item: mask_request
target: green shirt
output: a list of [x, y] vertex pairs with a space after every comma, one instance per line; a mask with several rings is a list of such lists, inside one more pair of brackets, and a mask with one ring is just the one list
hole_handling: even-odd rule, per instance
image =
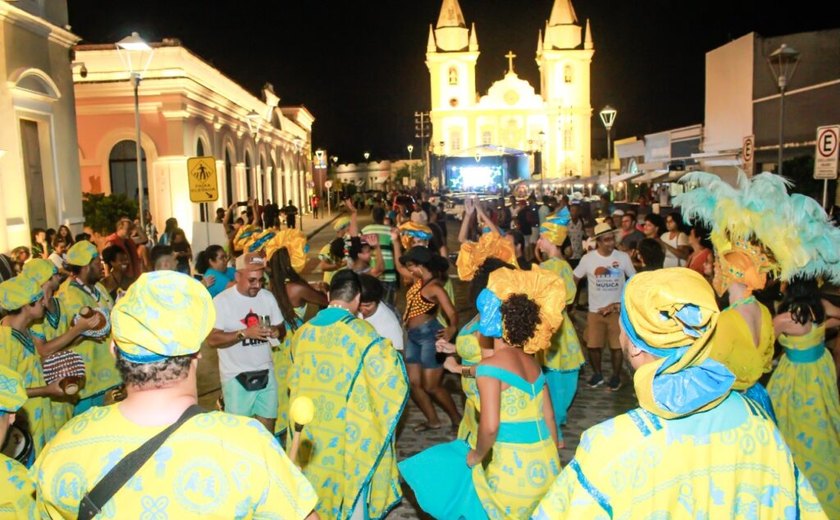
[[366, 226], [362, 230], [362, 234], [375, 234], [379, 237], [379, 242], [384, 263], [384, 270], [380, 277], [381, 282], [390, 282], [392, 283], [397, 281], [397, 275], [395, 267], [391, 238], [391, 227], [380, 224], [371, 224]]

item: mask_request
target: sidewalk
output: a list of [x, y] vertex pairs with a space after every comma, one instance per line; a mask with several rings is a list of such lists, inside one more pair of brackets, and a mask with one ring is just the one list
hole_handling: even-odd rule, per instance
[[331, 224], [334, 220], [343, 214], [334, 210], [330, 216], [324, 211], [319, 213], [319, 218], [314, 218], [311, 213], [302, 216], [302, 231], [309, 240], [327, 226]]

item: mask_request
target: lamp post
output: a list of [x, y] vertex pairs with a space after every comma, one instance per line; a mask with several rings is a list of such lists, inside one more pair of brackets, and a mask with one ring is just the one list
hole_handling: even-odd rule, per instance
[[138, 200], [140, 225], [145, 231], [144, 198], [144, 189], [142, 173], [142, 155], [138, 90], [141, 79], [151, 61], [153, 54], [153, 48], [139, 36], [137, 32], [133, 33], [116, 43], [118, 55], [123, 65], [128, 71], [133, 85], [134, 97], [136, 141], [136, 162], [138, 186]]
[[777, 174], [782, 175], [783, 148], [784, 140], [784, 101], [786, 88], [792, 77], [796, 69], [799, 59], [799, 52], [783, 43], [780, 47], [769, 55], [767, 59], [768, 64], [774, 77], [777, 81], [777, 86], [780, 92], [779, 127], [779, 132], [778, 143], [779, 141]]
[[540, 176], [540, 192], [541, 196], [545, 196], [544, 187], [544, 181], [543, 181], [545, 173], [543, 165], [543, 149], [545, 142], [545, 132], [541, 130], [538, 135], [538, 160]]
[[[252, 164], [253, 164], [252, 168], [256, 171], [256, 164], [260, 155], [258, 149], [257, 137], [261, 126], [262, 120], [261, 116], [254, 109], [246, 115], [246, 120], [249, 130], [249, 132], [252, 137], [254, 143], [255, 157]], [[249, 171], [245, 173], [250, 177], [253, 175], [253, 171]], [[251, 178], [247, 178], [245, 183], [249, 184], [252, 180]], [[265, 194], [263, 194], [263, 199], [265, 199]]]
[[599, 113], [601, 120], [607, 132], [607, 142], [608, 160], [607, 164], [608, 180], [608, 192], [610, 200], [612, 200], [611, 169], [611, 129], [614, 123], [618, 111], [607, 104]]
[[415, 147], [411, 144], [410, 144], [408, 145], [407, 146], [407, 150], [409, 154], [409, 161], [413, 160], [412, 159], [412, 155], [414, 148]]

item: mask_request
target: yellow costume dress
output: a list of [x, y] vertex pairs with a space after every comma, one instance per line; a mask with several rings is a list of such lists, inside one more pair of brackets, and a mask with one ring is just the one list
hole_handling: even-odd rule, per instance
[[[552, 337], [549, 349], [541, 351], [537, 354], [537, 360], [542, 366], [546, 375], [546, 383], [550, 392], [559, 437], [562, 439], [561, 426], [566, 423], [568, 411], [576, 393], [580, 368], [585, 362], [582, 352], [580, 342], [573, 324], [564, 308], [562, 324]], [[577, 287], [574, 281], [573, 271], [567, 261], [561, 258], [553, 257], [541, 263], [540, 267], [557, 274], [563, 280], [566, 290], [566, 306], [572, 304], [575, 298]]]
[[[281, 439], [289, 424], [289, 380], [291, 373], [292, 362], [291, 349], [293, 333], [292, 328], [285, 322], [286, 332], [286, 337], [277, 345], [272, 345], [272, 362], [278, 390], [278, 405], [277, 418], [275, 422], [275, 435]], [[297, 327], [299, 328], [303, 322], [297, 319]], [[297, 315], [302, 316], [297, 307], [295, 310]], [[305, 314], [306, 307], [305, 304], [302, 308]]]
[[837, 376], [831, 353], [824, 347], [825, 326], [813, 324], [811, 330], [806, 334], [799, 336], [780, 335], [778, 339], [785, 351], [768, 384], [768, 392], [777, 414], [778, 424], [798, 466], [811, 483], [823, 507], [830, 518], [840, 518], [840, 401], [838, 397]]
[[[468, 442], [471, 447], [475, 448], [479, 417], [480, 403], [475, 378], [461, 376], [461, 386], [465, 396], [464, 412], [459, 426], [457, 438]], [[461, 359], [461, 365], [466, 366], [477, 365], [481, 360], [481, 349], [476, 334], [480, 317], [476, 316], [461, 329], [456, 337], [456, 352]]]
[[[732, 389], [740, 391], [764, 407], [775, 422], [775, 415], [766, 391], [758, 381], [762, 375], [772, 369], [775, 338], [772, 316], [766, 306], [756, 301], [754, 295], [736, 302], [721, 312], [716, 330], [711, 340], [711, 348], [710, 357], [718, 361], [728, 368], [737, 377]], [[749, 326], [741, 314], [736, 310], [738, 306], [756, 302], [760, 309], [761, 317], [760, 335], [757, 348]]]
[[[256, 518], [303, 519], [313, 510], [317, 497], [311, 486], [287, 457], [277, 442], [256, 420], [216, 411], [202, 414], [188, 421], [172, 434], [156, 452], [102, 509], [104, 518], [203, 518], [207, 519]], [[115, 463], [166, 427], [139, 426], [125, 418], [117, 405], [95, 407], [69, 421], [37, 460], [32, 472], [36, 480], [37, 510], [41, 517], [75, 519], [81, 499]]]
[[406, 483], [411, 486], [421, 507], [434, 518], [493, 519], [523, 519], [528, 517], [545, 494], [560, 471], [560, 463], [556, 448], [543, 416], [543, 390], [545, 382], [543, 373], [532, 383], [509, 371], [494, 366], [478, 365], [476, 376], [493, 378], [510, 385], [500, 393], [500, 422], [497, 437], [487, 462], [470, 468], [465, 464], [469, 447], [463, 440], [437, 445], [401, 462], [399, 466]]
[[[41, 387], [46, 385], [43, 376], [41, 361], [29, 332], [23, 333], [10, 327], [0, 326], [0, 364], [10, 368], [20, 374], [24, 381], [25, 388]], [[48, 397], [34, 397], [27, 399], [19, 413], [26, 416], [33, 442], [33, 459], [38, 455], [49, 440], [53, 438], [56, 432], [53, 421], [52, 404]]]
[[26, 468], [18, 462], [0, 453], [0, 519], [9, 520], [27, 520], [35, 518], [34, 511], [35, 502], [34, 497], [35, 486], [30, 479]]
[[[76, 408], [76, 413], [82, 412], [93, 404], [101, 403], [105, 393], [109, 390], [121, 384], [121, 379], [109, 348], [110, 337], [92, 338], [84, 336], [72, 344], [72, 349], [81, 355], [85, 364], [86, 376], [86, 384], [79, 392], [80, 401]], [[72, 278], [68, 278], [60, 287], [57, 294], [63, 308], [62, 319], [70, 323], [83, 307], [97, 308], [109, 315], [114, 303], [107, 291], [98, 281], [92, 289]]]
[[[66, 319], [62, 311], [61, 301], [57, 298], [53, 296], [52, 301], [52, 310], [45, 306], [44, 317], [31, 325], [30, 330], [33, 335], [43, 342], [48, 342], [64, 334], [70, 327], [70, 320]], [[53, 416], [53, 425], [56, 431], [60, 429], [64, 424], [72, 418], [73, 414], [73, 405], [70, 398], [66, 397], [63, 399], [57, 399], [53, 398], [51, 401], [51, 408]]]
[[[330, 246], [330, 243], [325, 244], [319, 252], [318, 257], [322, 261], [333, 264], [338, 261], [332, 257]], [[329, 284], [333, 276], [337, 270], [333, 271], [323, 271], [323, 282]]]
[[330, 307], [321, 311], [295, 332], [292, 345], [293, 368], [290, 383], [290, 402], [300, 395], [309, 396], [314, 402], [316, 411], [314, 419], [302, 430], [298, 461], [304, 474], [319, 493], [320, 499], [316, 510], [323, 520], [345, 520], [359, 507], [364, 508], [365, 518], [381, 519], [402, 499], [394, 443], [394, 432], [408, 397], [408, 381], [402, 358], [387, 339], [380, 337], [372, 326], [341, 308]]

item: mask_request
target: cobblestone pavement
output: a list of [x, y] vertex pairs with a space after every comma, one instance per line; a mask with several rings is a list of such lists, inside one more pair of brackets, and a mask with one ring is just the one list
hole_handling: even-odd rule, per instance
[[[623, 387], [615, 393], [603, 386], [593, 389], [586, 386], [586, 381], [592, 373], [585, 367], [581, 372], [577, 394], [569, 413], [568, 422], [563, 430], [566, 446], [561, 452], [561, 459], [564, 464], [571, 460], [582, 432], [587, 428], [636, 406], [636, 402], [629, 373], [625, 371]], [[454, 439], [454, 435], [446, 422], [446, 415], [440, 410], [440, 414], [445, 426], [438, 431], [414, 432], [412, 428], [423, 421], [422, 414], [414, 403], [409, 400], [397, 432], [398, 458], [402, 460], [436, 444]], [[219, 393], [217, 352], [206, 349], [202, 351], [202, 362], [199, 369], [199, 386], [200, 404], [206, 407], [214, 406]], [[406, 498], [388, 515], [387, 519], [428, 519], [417, 506], [409, 489], [405, 487]], [[456, 299], [460, 323], [464, 323], [472, 317], [472, 310], [468, 300], [468, 285], [453, 277]], [[310, 238], [310, 255], [314, 255], [335, 236], [331, 226], [327, 226]], [[462, 411], [464, 397], [460, 389], [459, 375], [447, 374], [443, 382], [453, 395], [458, 405]], [[457, 222], [449, 221], [449, 251], [457, 251]], [[585, 310], [574, 310], [571, 315], [579, 332], [583, 330], [586, 316]], [[604, 351], [604, 374], [610, 374], [609, 355]], [[306, 278], [312, 281], [321, 279], [321, 273], [316, 271], [308, 274]], [[369, 216], [360, 216], [359, 225], [363, 226], [370, 222]], [[404, 292], [397, 296], [398, 305], [402, 305], [404, 301]], [[314, 226], [305, 228], [307, 232], [314, 230]], [[319, 224], [327, 222], [322, 219]]]

